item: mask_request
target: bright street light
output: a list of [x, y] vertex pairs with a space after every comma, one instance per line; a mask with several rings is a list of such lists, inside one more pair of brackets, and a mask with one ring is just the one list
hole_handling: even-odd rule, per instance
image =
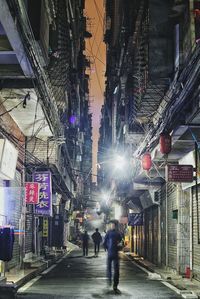
[[118, 155], [116, 155], [113, 162], [115, 169], [124, 169], [125, 165], [126, 167], [127, 162], [124, 156]]
[[[128, 164], [127, 159], [123, 156], [118, 154], [114, 154], [112, 159], [110, 159], [97, 163], [95, 163], [95, 165], [99, 171], [101, 169], [101, 165], [106, 164], [110, 165], [114, 171], [119, 170], [126, 170]], [[93, 168], [92, 167], [84, 180], [85, 183], [88, 180], [89, 176], [92, 172]]]
[[127, 165], [127, 161], [125, 157], [121, 155], [117, 154], [115, 154], [113, 158], [96, 164], [98, 169], [101, 169], [101, 165], [103, 164], [107, 164], [111, 163], [114, 168], [117, 169], [122, 169]]
[[103, 201], [106, 203], [108, 203], [108, 202], [110, 198], [110, 194], [106, 193], [103, 193], [102, 196]]

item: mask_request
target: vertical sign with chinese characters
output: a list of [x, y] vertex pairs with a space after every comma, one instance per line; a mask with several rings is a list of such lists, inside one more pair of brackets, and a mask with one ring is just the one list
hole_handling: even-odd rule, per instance
[[48, 218], [43, 218], [43, 237], [48, 237]]
[[25, 185], [25, 196], [26, 204], [38, 204], [39, 200], [39, 184], [34, 182], [26, 182]]
[[35, 172], [33, 176], [34, 178], [34, 182], [36, 182], [40, 184], [39, 191], [39, 202], [36, 206], [35, 213], [42, 216], [52, 216], [52, 195], [51, 176], [51, 172], [47, 171], [48, 172]]

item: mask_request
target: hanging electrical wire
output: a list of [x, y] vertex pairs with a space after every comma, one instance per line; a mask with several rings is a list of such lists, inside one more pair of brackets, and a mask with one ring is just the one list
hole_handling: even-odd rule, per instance
[[95, 7], [98, 15], [100, 25], [101, 25], [103, 31], [104, 31], [103, 24], [103, 17], [98, 6], [96, 2], [96, 0], [94, 0]]
[[[96, 71], [95, 72], [97, 79], [98, 84], [101, 92], [102, 96], [104, 95], [103, 89], [101, 85], [101, 83], [98, 72]], [[92, 49], [91, 52], [94, 59], [95, 70], [96, 69], [97, 70], [97, 67], [94, 56]], [[89, 44], [91, 48], [91, 43], [89, 40]]]
[[90, 49], [86, 48], [86, 51], [90, 52], [92, 55], [92, 57], [96, 59], [105, 66], [107, 65], [97, 56], [94, 56], [94, 55], [91, 51]]
[[[18, 2], [12, 0], [8, 2], [10, 8], [16, 16], [18, 18], [18, 22], [19, 32], [24, 42], [24, 47], [29, 58], [29, 63], [30, 61], [37, 83], [37, 89], [43, 102], [45, 108], [44, 111], [47, 120], [51, 129], [56, 132], [54, 133], [59, 135], [61, 131], [60, 123], [55, 103], [55, 98], [50, 88], [48, 88], [49, 84], [48, 83], [48, 78], [46, 75], [40, 58], [41, 56], [38, 50], [31, 27], [30, 23], [24, 3], [21, 3], [20, 7]], [[21, 11], [23, 7], [23, 12]]]
[[6, 114], [11, 112], [15, 109], [22, 104], [23, 106], [24, 99], [23, 101], [14, 106], [10, 109], [5, 111], [4, 113], [0, 114], [0, 117], [4, 116]]

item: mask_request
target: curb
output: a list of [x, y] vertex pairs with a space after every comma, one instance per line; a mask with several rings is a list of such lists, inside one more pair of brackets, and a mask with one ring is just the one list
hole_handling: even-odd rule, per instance
[[31, 280], [42, 273], [44, 271], [51, 267], [51, 266], [55, 264], [55, 265], [71, 252], [70, 250], [69, 252], [60, 255], [51, 260], [47, 260], [47, 261], [32, 272], [23, 277], [16, 283], [7, 283], [0, 285], [0, 299], [12, 299], [16, 298], [16, 296], [18, 289], [19, 289]]
[[17, 290], [25, 284], [30, 280], [38, 275], [46, 269], [47, 269], [57, 262], [59, 259], [63, 258], [64, 255], [59, 255], [61, 256], [56, 257], [51, 260], [48, 260], [43, 263], [45, 264], [43, 264], [32, 272], [25, 276], [15, 284]]
[[139, 263], [135, 261], [128, 256], [122, 252], [120, 252], [120, 255], [122, 255], [128, 259], [133, 264], [138, 268], [140, 269], [148, 275], [149, 279], [162, 280], [162, 278], [160, 274], [157, 273], [156, 274], [154, 270], [149, 268], [150, 267], [145, 266], [145, 267]]
[[129, 260], [137, 267], [147, 274], [149, 279], [154, 280], [160, 280], [162, 284], [163, 284], [178, 294], [182, 296], [182, 298], [189, 299], [197, 299], [199, 298], [197, 294], [195, 292], [188, 290], [182, 290], [178, 288], [169, 282], [167, 281], [163, 281], [164, 279], [161, 274], [155, 272], [155, 270], [146, 265], [143, 265], [142, 262], [138, 262], [133, 260], [123, 252], [120, 252], [120, 255], [122, 255], [126, 257]]

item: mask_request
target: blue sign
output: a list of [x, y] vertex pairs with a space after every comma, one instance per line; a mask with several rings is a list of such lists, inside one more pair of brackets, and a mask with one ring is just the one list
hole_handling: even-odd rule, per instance
[[36, 204], [36, 211], [35, 209], [36, 214], [43, 216], [52, 216], [52, 195], [51, 176], [51, 172], [47, 171], [45, 172], [35, 172], [33, 175], [34, 178], [34, 182], [36, 182], [40, 184], [39, 187], [39, 202], [40, 203]]
[[143, 224], [143, 213], [130, 213], [128, 216], [128, 225], [131, 226], [142, 226]]

